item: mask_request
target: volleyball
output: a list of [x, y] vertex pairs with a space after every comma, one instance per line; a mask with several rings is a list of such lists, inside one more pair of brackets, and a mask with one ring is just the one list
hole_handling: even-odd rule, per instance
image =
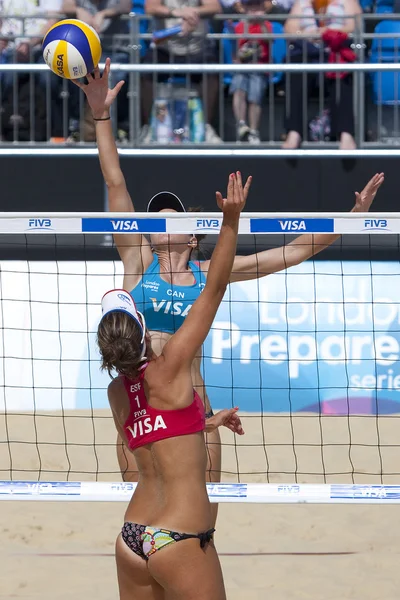
[[102, 52], [101, 43], [98, 34], [92, 27], [81, 21], [76, 19], [67, 19], [59, 22], [50, 28], [45, 37], [43, 43], [43, 58], [50, 69], [57, 75], [63, 78], [70, 79], [77, 79], [83, 77], [94, 70], [99, 63]]

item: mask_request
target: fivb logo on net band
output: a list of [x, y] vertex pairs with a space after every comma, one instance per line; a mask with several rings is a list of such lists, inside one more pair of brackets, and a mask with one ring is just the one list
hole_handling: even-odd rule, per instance
[[49, 230], [53, 229], [52, 224], [52, 220], [48, 218], [30, 218], [28, 221], [28, 227], [25, 231], [42, 230]]
[[365, 219], [364, 224], [364, 229], [367, 230], [377, 231], [382, 230], [391, 231], [388, 227], [388, 223], [387, 219]]
[[197, 231], [212, 230], [219, 230], [220, 226], [220, 219], [215, 218], [211, 219], [207, 219], [206, 218], [202, 219], [197, 219], [196, 222], [196, 229]]

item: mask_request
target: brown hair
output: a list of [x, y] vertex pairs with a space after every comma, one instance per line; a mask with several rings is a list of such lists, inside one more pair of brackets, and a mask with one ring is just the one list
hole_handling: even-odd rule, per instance
[[116, 311], [107, 314], [102, 318], [98, 327], [97, 336], [97, 340], [102, 360], [101, 370], [107, 370], [111, 378], [114, 370], [121, 374], [125, 375], [133, 380], [137, 375], [142, 349], [141, 341], [142, 333], [138, 323], [128, 314], [124, 312]]

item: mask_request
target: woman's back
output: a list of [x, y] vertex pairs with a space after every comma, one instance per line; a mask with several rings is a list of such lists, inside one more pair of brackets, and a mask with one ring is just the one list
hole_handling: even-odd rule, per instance
[[[180, 377], [178, 381], [167, 382], [162, 374], [163, 365], [157, 364], [157, 359], [139, 373], [139, 377], [134, 380], [123, 377], [116, 378], [110, 385], [109, 396], [114, 414], [118, 414], [119, 423], [123, 424], [125, 443], [135, 454], [140, 474], [138, 488], [126, 514], [128, 519], [130, 513], [135, 514], [135, 518], [145, 522], [150, 519], [153, 524], [159, 519], [166, 521], [174, 520], [173, 527], [180, 529], [199, 530], [208, 526], [209, 520], [207, 494], [205, 490], [206, 453], [203, 434], [204, 424], [204, 410], [202, 401], [193, 388], [189, 377]], [[177, 409], [166, 408], [175, 405]], [[171, 516], [178, 515], [179, 519]]]

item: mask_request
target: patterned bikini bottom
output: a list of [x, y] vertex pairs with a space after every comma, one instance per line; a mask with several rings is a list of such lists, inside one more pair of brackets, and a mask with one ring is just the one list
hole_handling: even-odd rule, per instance
[[169, 545], [183, 540], [195, 538], [199, 539], [201, 548], [203, 548], [212, 540], [215, 529], [211, 529], [205, 532], [197, 534], [192, 534], [180, 533], [165, 529], [142, 525], [130, 522], [125, 522], [121, 531], [123, 540], [130, 549], [136, 554], [145, 560], [148, 560], [150, 556], [159, 550]]

